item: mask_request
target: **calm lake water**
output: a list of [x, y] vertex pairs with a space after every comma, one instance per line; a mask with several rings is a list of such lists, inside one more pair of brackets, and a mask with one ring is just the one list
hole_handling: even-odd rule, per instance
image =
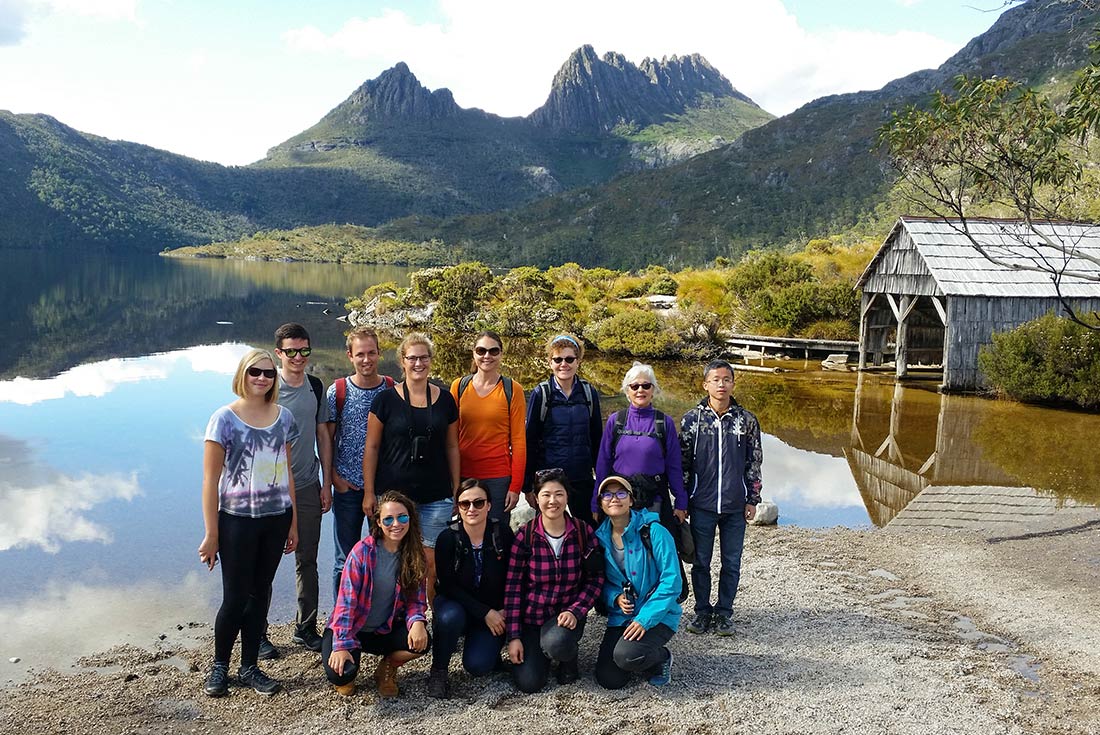
[[[343, 353], [343, 300], [374, 283], [407, 278], [402, 268], [121, 257], [0, 251], [0, 263], [8, 277], [0, 297], [7, 328], [7, 349], [0, 354], [0, 616], [0, 682], [20, 679], [29, 667], [67, 666], [73, 658], [128, 641], [144, 645], [193, 621], [209, 622], [220, 593], [220, 578], [200, 567], [195, 550], [202, 535], [199, 496], [203, 429], [212, 411], [231, 400], [230, 377], [247, 345], [269, 346], [274, 328], [284, 321], [300, 321], [312, 332], [314, 371], [328, 383], [348, 366]], [[1100, 416], [938, 394], [931, 383], [896, 386], [889, 377], [823, 372], [800, 360], [781, 363], [794, 371], [781, 374], [738, 373], [737, 398], [759, 416], [764, 432], [764, 497], [779, 504], [782, 523], [813, 527], [970, 527], [1011, 536], [1040, 525], [1069, 527], [1100, 517], [1100, 456], [1092, 445], [1100, 432]], [[698, 366], [671, 363], [655, 366], [664, 391], [657, 406], [678, 417], [701, 395]], [[581, 372], [605, 395], [605, 412], [626, 405], [617, 388], [629, 362], [592, 355]], [[545, 376], [541, 359], [515, 344], [506, 355], [506, 370], [527, 387]], [[277, 576], [272, 619], [293, 617], [293, 562], [286, 558]], [[441, 344], [436, 369], [448, 382], [466, 366], [469, 353]], [[332, 564], [331, 520], [325, 517], [320, 554], [322, 571]], [[392, 345], [382, 370], [396, 374]]]

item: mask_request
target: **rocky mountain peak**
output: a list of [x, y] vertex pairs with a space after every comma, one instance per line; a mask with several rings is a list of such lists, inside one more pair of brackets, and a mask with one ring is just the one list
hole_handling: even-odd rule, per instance
[[336, 116], [348, 122], [397, 117], [421, 119], [433, 119], [453, 116], [461, 112], [449, 89], [441, 88], [433, 92], [424, 87], [404, 62], [399, 62], [374, 79], [366, 81], [326, 117]]
[[590, 44], [574, 51], [555, 75], [550, 94], [545, 104], [530, 114], [529, 119], [537, 125], [559, 131], [583, 134], [605, 133], [622, 124], [643, 126], [663, 121], [666, 116], [681, 113], [704, 97], [735, 97], [754, 105], [749, 98], [737, 91], [725, 77], [699, 54], [665, 57], [659, 60], [647, 58], [638, 66], [618, 52], [607, 52], [600, 58]]

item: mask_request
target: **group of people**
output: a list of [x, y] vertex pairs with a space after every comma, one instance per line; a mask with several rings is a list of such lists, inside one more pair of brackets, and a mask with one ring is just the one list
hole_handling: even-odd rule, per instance
[[[639, 674], [658, 687], [671, 681], [673, 655], [667, 644], [676, 633], [690, 585], [680, 559], [689, 559], [696, 604], [688, 632], [730, 635], [746, 524], [760, 499], [761, 441], [757, 419], [733, 400], [734, 370], [726, 361], [713, 361], [703, 369], [704, 398], [678, 422], [651, 405], [659, 389], [652, 367], [635, 362], [621, 383], [630, 406], [603, 419], [598, 392], [578, 374], [585, 348], [575, 335], [557, 334], [546, 343], [550, 377], [528, 392], [501, 371], [504, 342], [491, 330], [476, 335], [470, 371], [447, 387], [430, 378], [434, 347], [426, 334], [409, 333], [397, 348], [403, 375], [399, 382], [378, 372], [382, 355], [377, 334], [363, 325], [348, 332], [345, 349], [354, 372], [327, 387], [306, 372], [311, 352], [309, 334], [297, 323], [276, 329], [274, 354], [256, 348], [243, 355], [232, 382], [237, 399], [213, 413], [205, 434], [202, 503], [205, 535], [197, 551], [210, 570], [221, 561], [223, 596], [215, 621], [214, 662], [203, 687], [210, 697], [228, 694], [230, 653], [240, 637], [239, 682], [265, 695], [281, 689], [257, 664], [279, 654], [265, 635], [272, 582], [282, 554], [295, 553], [298, 606], [293, 642], [321, 653], [325, 674], [339, 694], [354, 693], [363, 652], [380, 656], [372, 676], [382, 697], [398, 695], [397, 668], [431, 650], [429, 694], [448, 697], [450, 661], [462, 643], [462, 666], [475, 677], [505, 666], [500, 653], [506, 650], [515, 686], [523, 692], [539, 691], [554, 673], [559, 684], [577, 680], [579, 643], [593, 609], [608, 616], [594, 671], [598, 684], [619, 689]], [[322, 513], [334, 513], [333, 609], [320, 634], [317, 629], [319, 590], [317, 558]], [[512, 531], [510, 514], [525, 492], [535, 519]], [[721, 561], [717, 605], [711, 602], [711, 560], [717, 534]]]

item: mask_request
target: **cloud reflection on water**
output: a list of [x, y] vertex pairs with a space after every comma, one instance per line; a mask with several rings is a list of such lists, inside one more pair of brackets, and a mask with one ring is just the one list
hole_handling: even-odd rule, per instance
[[75, 477], [54, 470], [37, 462], [28, 443], [0, 435], [0, 552], [18, 548], [38, 547], [49, 553], [58, 553], [63, 543], [82, 541], [109, 543], [114, 539], [109, 529], [82, 515], [97, 505], [115, 500], [129, 501], [141, 494], [136, 473], [83, 474]]
[[762, 436], [764, 456], [764, 497], [779, 504], [781, 513], [787, 503], [803, 508], [840, 508], [863, 507], [864, 504], [847, 463], [842, 457], [834, 457], [792, 447], [775, 437], [766, 434]]
[[240, 358], [250, 347], [236, 343], [223, 343], [216, 345], [201, 345], [182, 350], [136, 358], [117, 358], [77, 366], [54, 377], [43, 379], [31, 379], [20, 377], [0, 382], [0, 403], [13, 403], [21, 405], [32, 405], [43, 401], [63, 399], [68, 395], [79, 397], [102, 397], [123, 384], [166, 379], [178, 362], [185, 361], [190, 365], [192, 372], [211, 372], [232, 375]]
[[146, 648], [157, 642], [161, 634], [169, 635], [168, 643], [184, 637], [175, 627], [193, 622], [205, 623], [211, 619], [211, 602], [218, 583], [218, 577], [191, 572], [183, 576], [182, 580], [161, 584], [150, 581], [128, 586], [93, 586], [81, 582], [70, 584], [53, 581], [29, 598], [0, 602], [0, 619], [4, 620], [3, 649], [0, 653], [5, 659], [20, 657], [16, 675], [25, 675], [27, 671], [66, 667], [81, 657], [106, 651], [119, 644], [127, 643]]

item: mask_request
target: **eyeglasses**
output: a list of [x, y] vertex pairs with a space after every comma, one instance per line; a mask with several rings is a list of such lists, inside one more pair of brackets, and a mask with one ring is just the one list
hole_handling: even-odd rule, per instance
[[312, 350], [309, 346], [306, 348], [279, 348], [278, 351], [290, 358], [298, 357], [299, 353], [302, 357], [310, 357]]
[[732, 386], [734, 383], [734, 379], [730, 377], [724, 377], [722, 378], [710, 378], [707, 382], [714, 385], [727, 385]]
[[653, 388], [653, 384], [649, 382], [645, 382], [643, 383], [633, 383], [628, 386], [631, 391], [645, 390], [649, 390]]
[[472, 500], [461, 500], [457, 503], [460, 510], [466, 511], [472, 507], [478, 510], [482, 509], [488, 501], [484, 498]]
[[275, 369], [263, 369], [253, 366], [252, 366], [247, 369], [247, 374], [252, 377], [255, 378], [262, 376], [268, 379], [274, 379], [277, 373]]
[[475, 355], [482, 356], [488, 355], [493, 356], [499, 356], [501, 353], [501, 348], [496, 346], [488, 348], [480, 346], [474, 348]]
[[574, 356], [557, 356], [550, 358], [554, 363], [559, 365], [563, 362], [568, 364], [572, 364], [578, 359]]
[[423, 362], [427, 362], [431, 360], [431, 355], [403, 355], [404, 359], [412, 363]]
[[601, 501], [609, 501], [613, 499], [623, 500], [629, 497], [630, 493], [625, 489], [620, 488], [620, 489], [612, 491], [605, 491], [599, 494]]
[[380, 519], [381, 524], [386, 528], [393, 526], [395, 522], [402, 525], [408, 524], [410, 517], [408, 513], [403, 513], [396, 516], [387, 516]]
[[549, 481], [558, 481], [565, 477], [565, 471], [561, 468], [550, 468], [536, 471], [534, 475], [535, 481], [538, 483], [543, 483]]

